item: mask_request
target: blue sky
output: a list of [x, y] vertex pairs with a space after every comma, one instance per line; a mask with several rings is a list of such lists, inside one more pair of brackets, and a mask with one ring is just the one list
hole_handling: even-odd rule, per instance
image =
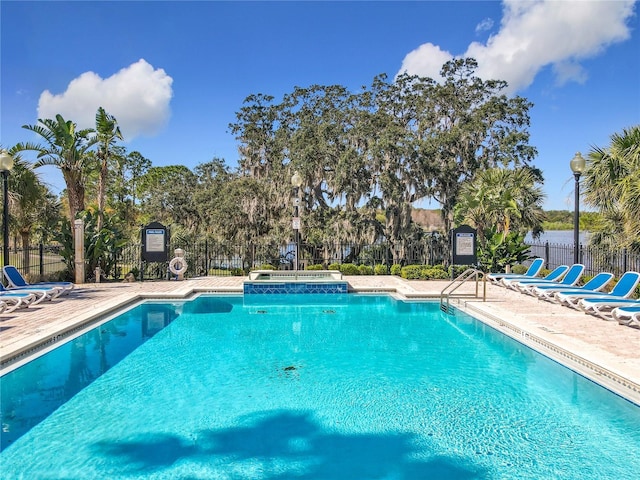
[[[227, 129], [248, 94], [263, 93], [280, 98], [297, 86], [340, 84], [356, 91], [382, 72], [392, 77], [402, 71], [437, 78], [441, 65], [451, 57], [472, 56], [480, 62], [478, 74], [484, 78], [499, 78], [509, 81], [509, 93], [524, 96], [534, 103], [531, 113], [531, 142], [540, 152], [534, 164], [545, 172], [546, 209], [573, 209], [573, 178], [568, 164], [577, 150], [586, 154], [592, 146], [607, 146], [611, 135], [640, 122], [640, 26], [637, 2], [630, 1], [380, 2], [185, 2], [157, 1], [19, 2], [1, 1], [0, 143], [5, 149], [20, 141], [38, 140], [20, 126], [60, 114], [84, 127], [92, 127], [98, 105], [119, 119], [128, 151], [138, 150], [156, 166], [182, 164], [192, 168], [217, 156], [235, 167], [237, 160], [237, 143]], [[57, 170], [42, 170], [42, 177], [58, 192], [64, 185]]]

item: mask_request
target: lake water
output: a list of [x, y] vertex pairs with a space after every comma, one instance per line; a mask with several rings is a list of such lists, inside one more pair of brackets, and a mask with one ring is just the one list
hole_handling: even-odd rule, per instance
[[[533, 239], [530, 233], [525, 237], [525, 243], [543, 243], [548, 242], [551, 244], [562, 244], [573, 245], [574, 241], [574, 230], [553, 230], [551, 231], [546, 231], [537, 239]], [[579, 236], [581, 245], [587, 245], [589, 238], [589, 232], [581, 231]]]

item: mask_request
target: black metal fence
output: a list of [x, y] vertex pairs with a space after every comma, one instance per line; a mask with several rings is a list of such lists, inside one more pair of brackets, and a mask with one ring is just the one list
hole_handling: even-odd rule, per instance
[[[268, 265], [277, 269], [286, 270], [295, 268], [295, 245], [266, 245], [262, 244], [232, 245], [207, 242], [201, 242], [190, 245], [170, 245], [169, 258], [173, 257], [174, 248], [183, 248], [188, 266], [186, 276], [221, 276], [244, 275], [250, 270]], [[304, 269], [316, 264], [328, 269], [330, 264], [343, 264], [348, 263], [373, 267], [384, 265], [387, 271], [393, 263], [429, 265], [441, 264], [449, 256], [448, 247], [438, 241], [399, 248], [383, 243], [368, 245], [349, 243], [345, 244], [339, 243], [322, 245], [300, 244], [299, 268]], [[31, 280], [62, 278], [67, 268], [60, 245], [37, 245], [27, 249], [13, 248], [10, 253], [9, 263], [15, 266]], [[137, 243], [127, 246], [107, 262], [109, 270], [102, 272], [103, 280], [115, 281], [123, 280], [128, 273], [133, 273], [138, 280], [165, 279], [170, 277], [168, 262], [156, 263], [144, 263], [141, 259], [141, 245]], [[618, 276], [627, 271], [640, 271], [640, 255], [623, 249], [613, 250], [590, 246], [580, 246], [579, 257], [581, 263], [585, 264], [585, 275], [594, 275], [603, 271], [611, 272]], [[551, 269], [561, 264], [573, 264], [574, 245], [542, 243], [530, 244], [530, 255], [545, 259], [545, 267]], [[95, 281], [95, 271], [87, 271], [87, 281]]]
[[[640, 255], [636, 253], [632, 253], [625, 249], [621, 249], [613, 250], [595, 246], [586, 246], [580, 245], [578, 254], [579, 262], [585, 265], [585, 275], [593, 276], [600, 272], [610, 272], [617, 276], [629, 271], [635, 271], [640, 272]], [[545, 267], [551, 269], [559, 265], [571, 265], [574, 261], [574, 246], [563, 244], [552, 244], [548, 243], [531, 244], [531, 255], [545, 259]]]
[[60, 245], [48, 245], [40, 244], [23, 249], [25, 248], [15, 248], [10, 249], [9, 254], [8, 264], [13, 265], [29, 280], [35, 281], [46, 278], [56, 279], [65, 273], [66, 265], [64, 258], [61, 254], [63, 247]]
[[[170, 254], [178, 247], [184, 250], [184, 256], [188, 266], [185, 276], [202, 276], [211, 275], [220, 276], [245, 275], [252, 269], [263, 267], [271, 267], [281, 270], [295, 270], [295, 245], [262, 244], [234, 245], [201, 242], [190, 245], [172, 245], [169, 250]], [[351, 243], [342, 243], [319, 245], [300, 243], [298, 268], [303, 269], [316, 266], [326, 269], [332, 264], [342, 264], [349, 263], [374, 267], [382, 264], [388, 268], [402, 257], [402, 264], [440, 264], [448, 254], [447, 248], [435, 243], [396, 248], [386, 244], [367, 245]], [[154, 264], [145, 264], [140, 261], [141, 245], [131, 245], [124, 249], [117, 262], [113, 272], [108, 272], [108, 278], [117, 279], [129, 272], [133, 272], [137, 278], [150, 279], [169, 278], [168, 263]]]

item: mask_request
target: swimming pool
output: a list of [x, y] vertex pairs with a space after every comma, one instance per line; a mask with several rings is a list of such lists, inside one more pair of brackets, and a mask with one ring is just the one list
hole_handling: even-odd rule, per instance
[[399, 478], [633, 478], [640, 469], [640, 408], [463, 313], [445, 316], [433, 302], [402, 302], [386, 295], [300, 295], [202, 296], [191, 302], [145, 303], [2, 377], [2, 472], [8, 478], [168, 478], [318, 479]]

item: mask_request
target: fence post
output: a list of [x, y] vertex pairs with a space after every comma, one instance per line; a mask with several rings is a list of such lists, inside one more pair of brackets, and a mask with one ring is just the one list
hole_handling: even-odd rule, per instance
[[40, 242], [39, 247], [39, 278], [42, 279], [44, 275], [44, 244]]
[[205, 276], [209, 276], [209, 255], [208, 240], [205, 240], [205, 256], [204, 260]]
[[550, 246], [548, 241], [546, 241], [545, 244], [544, 256], [545, 264], [545, 268], [548, 269], [549, 267], [550, 250]]
[[75, 275], [75, 283], [80, 284], [85, 282], [84, 248], [84, 222], [81, 218], [74, 221], [74, 239], [75, 253], [74, 257]]
[[578, 259], [579, 263], [584, 263], [584, 253], [583, 246], [581, 243], [578, 248], [579, 248], [578, 253]]
[[622, 273], [624, 273], [628, 271], [628, 260], [627, 253], [628, 253], [626, 248], [623, 248], [622, 252], [623, 258], [623, 266]]

